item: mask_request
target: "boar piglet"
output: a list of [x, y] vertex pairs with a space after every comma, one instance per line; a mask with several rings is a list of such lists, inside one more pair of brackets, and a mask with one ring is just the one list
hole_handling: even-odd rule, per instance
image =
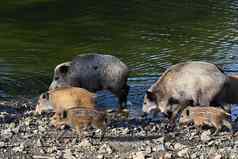
[[228, 119], [230, 116], [230, 114], [229, 114], [222, 109], [221, 108], [211, 107], [210, 106], [204, 107], [193, 107], [189, 106], [182, 111], [179, 122], [182, 126], [182, 124], [187, 124], [193, 122], [196, 127], [200, 128], [205, 125], [211, 126], [216, 128], [216, 130], [214, 134], [217, 134], [222, 127], [223, 126], [227, 127], [232, 133], [232, 126]]

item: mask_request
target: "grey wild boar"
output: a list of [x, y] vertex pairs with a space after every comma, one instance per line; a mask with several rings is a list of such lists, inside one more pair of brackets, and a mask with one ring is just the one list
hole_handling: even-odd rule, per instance
[[120, 108], [122, 108], [124, 103], [125, 106], [127, 102], [127, 98], [129, 87], [127, 84], [128, 74], [128, 68], [126, 64], [125, 64], [117, 58], [113, 56], [109, 55], [95, 54], [89, 54], [87, 55], [80, 55], [75, 57], [71, 62], [67, 62], [56, 66], [54, 74], [53, 80], [49, 88], [50, 90], [66, 86], [71, 86], [84, 88], [92, 92], [95, 92], [101, 90], [108, 90], [118, 97], [119, 103]]
[[204, 62], [195, 61], [191, 62], [180, 63], [172, 66], [165, 71], [157, 82], [155, 83], [148, 89], [144, 98], [143, 111], [147, 113], [158, 110], [166, 114], [170, 117], [175, 117], [177, 113], [189, 105], [202, 106], [208, 105], [213, 106], [227, 104], [233, 104], [238, 103], [238, 80], [237, 76], [228, 76], [216, 65], [210, 63]]
[[36, 107], [35, 112], [39, 114], [40, 114], [45, 111], [53, 110], [54, 112], [59, 111], [66, 110], [73, 107], [78, 107], [95, 108], [96, 106], [96, 94], [90, 92], [82, 88], [76, 87], [64, 87], [53, 90], [51, 90], [45, 93], [42, 93], [39, 98]]
[[216, 134], [222, 129], [222, 125], [223, 126], [227, 127], [232, 133], [232, 126], [228, 119], [231, 115], [223, 110], [224, 109], [213, 107], [208, 106], [204, 107], [191, 107], [189, 106], [183, 110], [180, 116], [179, 122], [181, 125], [184, 124], [194, 123], [194, 125], [200, 129], [202, 126], [206, 125], [211, 126], [216, 128], [216, 131], [213, 133]]

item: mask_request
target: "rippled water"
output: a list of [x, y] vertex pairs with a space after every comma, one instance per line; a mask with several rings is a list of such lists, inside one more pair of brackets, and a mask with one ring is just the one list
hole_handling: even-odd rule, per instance
[[[192, 60], [203, 60], [223, 64], [225, 69], [229, 73], [238, 73], [238, 27], [238, 2], [234, 0], [182, 0], [178, 1], [170, 0], [123, 0], [119, 1], [103, 0], [99, 1], [77, 0], [23, 0], [21, 1], [15, 0], [0, 3], [0, 96], [6, 96], [25, 95], [35, 97], [42, 91], [46, 90], [51, 80], [54, 67], [60, 63], [72, 59], [75, 55], [84, 53], [99, 52], [115, 55], [128, 64], [132, 71], [130, 75], [130, 81], [131, 89], [129, 99], [133, 105], [141, 105], [143, 93], [159, 76], [167, 67], [178, 62]], [[114, 98], [109, 98], [110, 95], [104, 93], [98, 96], [107, 99], [102, 101], [109, 105], [115, 104]]]

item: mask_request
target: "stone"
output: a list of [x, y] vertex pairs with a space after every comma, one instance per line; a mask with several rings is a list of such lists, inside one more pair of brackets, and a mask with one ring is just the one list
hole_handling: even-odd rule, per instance
[[165, 139], [164, 137], [161, 137], [157, 139], [152, 140], [155, 142], [164, 143]]
[[104, 159], [104, 155], [100, 154], [97, 156], [97, 159]]
[[68, 159], [76, 159], [73, 155], [70, 149], [66, 149], [64, 154], [63, 157], [63, 158]]
[[22, 143], [18, 146], [13, 148], [13, 151], [18, 152], [23, 152], [24, 148], [24, 144]]
[[186, 158], [188, 156], [189, 150], [188, 148], [184, 148], [176, 154], [180, 157], [185, 157]]
[[122, 130], [122, 134], [124, 135], [129, 134], [130, 131], [129, 128], [126, 128]]
[[205, 131], [201, 134], [201, 138], [200, 136], [202, 142], [207, 142], [211, 140], [211, 131], [209, 130]]
[[151, 149], [155, 152], [158, 151], [156, 152], [161, 151], [165, 151], [165, 145], [163, 144], [159, 144], [155, 146]]
[[211, 159], [222, 159], [222, 155], [220, 154], [210, 154], [208, 158]]
[[138, 152], [137, 152], [133, 155], [133, 159], [145, 159], [146, 156], [145, 153], [146, 152], [140, 151]]
[[160, 157], [159, 159], [172, 159], [173, 156], [172, 153], [166, 152], [164, 152]]
[[151, 146], [147, 146], [145, 149], [145, 152], [148, 154], [152, 153], [152, 147]]
[[88, 139], [87, 138], [83, 139], [80, 143], [79, 146], [84, 147], [88, 147], [92, 146], [92, 145]]
[[186, 147], [185, 145], [179, 143], [175, 143], [174, 146], [175, 151], [176, 150], [180, 150]]
[[103, 144], [99, 149], [99, 153], [103, 153], [112, 154], [113, 152], [113, 150], [110, 145], [107, 144]]
[[42, 143], [41, 139], [38, 139], [36, 144], [38, 148], [39, 147], [42, 147]]
[[0, 142], [0, 148], [4, 147], [5, 145], [5, 143], [4, 142]]
[[12, 129], [7, 128], [9, 129], [3, 130], [1, 132], [1, 136], [4, 138], [11, 138], [13, 135], [12, 131], [10, 130]]

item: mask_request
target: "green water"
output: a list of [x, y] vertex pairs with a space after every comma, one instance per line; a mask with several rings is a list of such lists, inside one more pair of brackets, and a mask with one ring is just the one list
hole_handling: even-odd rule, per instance
[[144, 91], [159, 75], [163, 71], [169, 66], [178, 62], [190, 60], [203, 60], [223, 64], [228, 71], [234, 71], [238, 70], [236, 63], [238, 59], [238, 1], [232, 0], [182, 0], [178, 1], [172, 0], [122, 0], [118, 1], [106, 0], [97, 1], [83, 0], [10, 0], [10, 1], [0, 1], [0, 92], [5, 95], [15, 96], [16, 95], [26, 95], [35, 96], [46, 89], [51, 81], [53, 70], [56, 65], [62, 62], [72, 59], [75, 55], [85, 53], [100, 52], [117, 56], [128, 65], [133, 70], [130, 76], [132, 88], [130, 97], [133, 102], [133, 93], [138, 92], [142, 95]]

